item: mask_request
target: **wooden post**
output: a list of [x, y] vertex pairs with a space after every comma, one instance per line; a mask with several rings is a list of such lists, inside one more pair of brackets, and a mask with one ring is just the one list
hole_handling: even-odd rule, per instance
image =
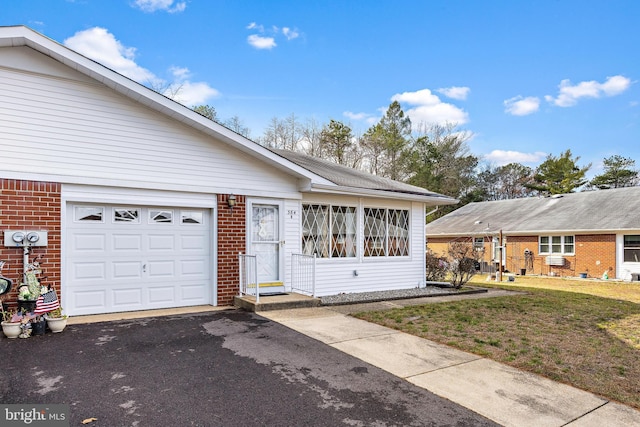
[[502, 230], [501, 228], [499, 232], [498, 245], [498, 270], [496, 273], [496, 281], [501, 282], [502, 280], [502, 273], [503, 261], [502, 263], [503, 255], [503, 237]]

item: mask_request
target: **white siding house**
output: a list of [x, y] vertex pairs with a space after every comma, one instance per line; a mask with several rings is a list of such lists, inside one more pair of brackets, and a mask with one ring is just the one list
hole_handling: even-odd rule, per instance
[[[259, 254], [261, 281], [273, 288], [290, 289], [292, 253], [317, 254], [317, 295], [414, 287], [423, 282], [425, 253], [424, 214], [427, 207], [457, 202], [424, 189], [382, 179], [296, 154], [269, 150], [159, 94], [25, 27], [2, 27], [0, 33], [0, 230], [5, 234], [18, 230], [47, 232], [47, 245], [30, 248], [31, 256], [41, 256], [44, 273], [60, 293], [66, 312], [76, 315], [207, 304], [227, 305], [238, 292], [238, 253]], [[9, 261], [9, 275], [18, 282], [22, 271], [22, 248], [10, 243], [0, 247], [0, 259]]]

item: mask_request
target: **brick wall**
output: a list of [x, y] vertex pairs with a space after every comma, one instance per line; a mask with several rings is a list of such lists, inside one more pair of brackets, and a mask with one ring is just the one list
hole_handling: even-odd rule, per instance
[[40, 230], [48, 232], [48, 245], [44, 247], [34, 247], [31, 252], [30, 259], [41, 255], [42, 277], [46, 277], [42, 283], [56, 286], [56, 290], [60, 293], [61, 237], [61, 219], [60, 215], [61, 203], [61, 185], [56, 183], [0, 179], [0, 229], [3, 233], [0, 242], [0, 259], [7, 262], [3, 270], [3, 275], [13, 280], [14, 285], [10, 294], [5, 294], [4, 298], [7, 304], [15, 307], [17, 298], [17, 285], [22, 280], [23, 262], [23, 248], [4, 247], [4, 230]]
[[236, 196], [236, 204], [231, 212], [231, 210], [228, 205], [228, 195], [221, 194], [217, 196], [218, 210], [218, 258], [217, 262], [218, 274], [218, 280], [217, 284], [219, 305], [229, 305], [233, 304], [233, 297], [239, 293], [239, 266], [238, 253], [246, 253], [246, 237], [245, 224], [246, 198], [243, 196]]
[[576, 273], [588, 272], [588, 277], [594, 277], [598, 278], [602, 277], [603, 273], [611, 267], [614, 270], [609, 272], [609, 278], [615, 278], [616, 266], [616, 236], [613, 234], [605, 234], [601, 235], [575, 235], [576, 245]]
[[[575, 255], [562, 255], [566, 263], [562, 266], [546, 266], [546, 254], [538, 255], [538, 236], [504, 236], [506, 251], [505, 269], [516, 274], [520, 274], [521, 270], [526, 268], [526, 274], [547, 275], [553, 275], [561, 277], [576, 277], [583, 273], [587, 273], [588, 277], [600, 278], [610, 267], [609, 278], [615, 278], [616, 266], [616, 236], [612, 234], [605, 234], [601, 235], [575, 235]], [[427, 247], [436, 254], [446, 256], [448, 243], [455, 239], [441, 238], [429, 238]], [[485, 253], [484, 260], [488, 262], [491, 258], [491, 242], [485, 238]], [[527, 264], [524, 253], [527, 249], [533, 253], [532, 262]], [[459, 237], [454, 240], [464, 240]]]
[[445, 257], [447, 256], [448, 246], [449, 242], [453, 240], [449, 238], [433, 238], [429, 237], [427, 243], [427, 249], [431, 251], [434, 254], [438, 256]]

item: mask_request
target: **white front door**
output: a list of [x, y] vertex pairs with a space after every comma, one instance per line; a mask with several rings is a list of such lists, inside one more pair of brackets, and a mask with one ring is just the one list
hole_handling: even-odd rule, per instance
[[280, 292], [284, 292], [284, 284], [282, 280], [282, 271], [281, 230], [282, 226], [281, 221], [281, 204], [251, 202], [250, 212], [249, 243], [249, 252], [257, 257], [257, 271], [260, 294]]

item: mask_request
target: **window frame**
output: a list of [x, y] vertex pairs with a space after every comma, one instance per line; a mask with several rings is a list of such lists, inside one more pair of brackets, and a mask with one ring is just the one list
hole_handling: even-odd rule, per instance
[[[363, 253], [363, 257], [368, 260], [375, 259], [386, 259], [409, 258], [411, 254], [411, 210], [407, 208], [364, 206], [362, 213], [363, 223], [363, 234], [362, 239]], [[384, 221], [384, 236], [382, 236], [382, 242], [380, 242], [380, 235], [367, 235], [367, 231], [381, 231], [379, 226], [373, 227], [368, 220], [369, 216], [375, 220]], [[406, 235], [402, 240], [398, 233], [390, 233], [391, 226], [405, 231]], [[405, 229], [392, 222], [392, 219], [396, 219], [400, 217], [404, 219]], [[378, 212], [384, 212], [384, 219], [376, 213], [373, 217], [366, 214], [373, 211]], [[373, 242], [373, 245], [369, 246], [369, 242]], [[379, 248], [379, 243], [383, 244]]]
[[[351, 204], [338, 204], [315, 202], [302, 203], [301, 228], [302, 252], [308, 255], [315, 254], [317, 258], [338, 260], [347, 259], [356, 259], [359, 255], [359, 246], [358, 207]], [[339, 213], [344, 216], [343, 222], [337, 223], [335, 219]], [[315, 230], [309, 227], [309, 235], [305, 234], [304, 226], [314, 226]], [[310, 224], [307, 218], [312, 213], [314, 217]], [[323, 217], [320, 223], [318, 217], [321, 212]], [[346, 245], [341, 248], [337, 247], [340, 240], [342, 245]], [[346, 219], [350, 216], [353, 218], [352, 222]], [[350, 224], [353, 232], [349, 232]]]
[[[640, 235], [634, 235], [628, 234], [630, 235], [623, 235], [623, 263], [640, 263]], [[633, 237], [631, 236], [639, 238], [637, 242], [627, 244], [627, 237]], [[631, 251], [635, 252], [634, 260], [627, 260], [627, 253]]]
[[[105, 223], [106, 218], [107, 214], [107, 209], [103, 206], [81, 205], [75, 205], [73, 211], [73, 219], [74, 223]], [[90, 219], [91, 215], [92, 216], [96, 214], [91, 214], [81, 215], [81, 210], [95, 210], [99, 213], [100, 219]]]
[[576, 242], [575, 235], [538, 235], [538, 255], [575, 255], [575, 246]]

